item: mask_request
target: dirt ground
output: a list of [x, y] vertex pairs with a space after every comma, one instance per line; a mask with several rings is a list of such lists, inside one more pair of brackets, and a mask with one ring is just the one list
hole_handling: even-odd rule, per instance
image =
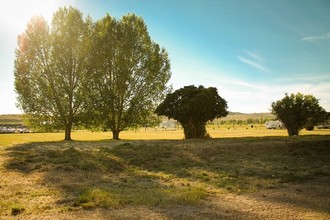
[[0, 219], [73, 219], [71, 220], [80, 219], [231, 219], [280, 219], [286, 220], [295, 219], [308, 219], [312, 220], [317, 219], [330, 219], [330, 201], [329, 178], [325, 178], [317, 181], [311, 181], [304, 184], [295, 185], [289, 184], [283, 189], [271, 189], [245, 195], [240, 195], [228, 193], [210, 196], [199, 207], [193, 206], [179, 206], [169, 208], [128, 207], [115, 209], [106, 209], [80, 210], [69, 212], [47, 212], [37, 213], [26, 216], [19, 216], [1, 215]]
[[[171, 204], [156, 206], [158, 205], [127, 205], [119, 207], [102, 208], [98, 207], [88, 209], [84, 209], [80, 207], [73, 207], [69, 209], [64, 209], [62, 204], [67, 203], [66, 199], [62, 194], [58, 193], [58, 188], [59, 182], [44, 181], [42, 175], [45, 173], [37, 169], [32, 172], [27, 172], [23, 169], [8, 169], [8, 162], [15, 152], [16, 160], [23, 157], [17, 157], [18, 153], [24, 155], [24, 151], [16, 152], [12, 150], [0, 149], [0, 197], [0, 219], [284, 219], [330, 219], [330, 177], [327, 175], [317, 175], [305, 181], [301, 181], [285, 182], [273, 185], [267, 188], [262, 187], [254, 191], [238, 192], [232, 192], [224, 190], [216, 191], [210, 189], [206, 197], [201, 200], [198, 204]], [[226, 151], [225, 146], [234, 141], [215, 140], [209, 143], [217, 146], [217, 148], [222, 147], [222, 151]], [[13, 214], [13, 208], [9, 209], [7, 207], [15, 207], [15, 204], [24, 204], [24, 210], [16, 215]], [[60, 181], [67, 177], [59, 171], [55, 174], [59, 177], [54, 177], [54, 181]], [[181, 146], [187, 142], [179, 141], [177, 142], [170, 142]], [[322, 169], [330, 170], [329, 162]], [[50, 149], [54, 150], [59, 145], [53, 145]], [[103, 143], [94, 142], [93, 145], [98, 146]], [[80, 148], [88, 148], [93, 146], [84, 145]], [[72, 173], [77, 177], [80, 173]], [[330, 143], [327, 138], [324, 143]], [[305, 155], [312, 154], [308, 151]], [[75, 186], [71, 185], [73, 191]], [[257, 145], [262, 145], [259, 141]], [[328, 155], [329, 150], [325, 151]], [[235, 143], [231, 146], [235, 147]]]

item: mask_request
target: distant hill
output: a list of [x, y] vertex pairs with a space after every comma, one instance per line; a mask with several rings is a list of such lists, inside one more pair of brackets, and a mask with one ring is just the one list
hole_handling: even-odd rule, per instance
[[[234, 112], [230, 112], [227, 116], [220, 119], [215, 119], [217, 120], [226, 121], [237, 120], [235, 121], [241, 120], [241, 121], [254, 120], [258, 120], [262, 119], [263, 121], [266, 120], [271, 120], [275, 119], [275, 115], [271, 114], [270, 112], [268, 113], [248, 113], [250, 114], [244, 113]], [[0, 115], [0, 125], [22, 125], [24, 124], [23, 119], [23, 115], [21, 114], [3, 114], [5, 115]]]
[[230, 120], [240, 120], [245, 121], [249, 119], [258, 119], [258, 120], [262, 118], [264, 120], [271, 120], [275, 119], [275, 115], [269, 112], [267, 113], [243, 113], [235, 112], [231, 112], [225, 117], [220, 119], [225, 121]]
[[23, 119], [23, 115], [21, 114], [2, 114], [4, 115], [0, 115], [0, 125], [4, 126], [7, 125], [22, 125], [24, 124]]

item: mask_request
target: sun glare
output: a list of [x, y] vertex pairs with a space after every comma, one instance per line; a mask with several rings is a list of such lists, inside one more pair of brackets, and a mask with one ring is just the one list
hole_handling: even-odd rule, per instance
[[36, 16], [43, 16], [46, 20], [50, 22], [53, 14], [58, 8], [60, 5], [64, 5], [62, 1], [50, 0], [11, 0], [7, 1], [2, 1], [0, 4], [0, 25], [9, 31], [21, 32], [25, 29], [27, 24], [31, 18], [31, 17]]

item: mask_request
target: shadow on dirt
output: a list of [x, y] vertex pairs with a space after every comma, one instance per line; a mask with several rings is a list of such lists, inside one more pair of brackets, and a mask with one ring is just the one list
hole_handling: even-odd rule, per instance
[[[285, 191], [286, 198], [283, 198], [284, 193], [274, 194], [259, 199], [284, 204], [306, 209], [311, 209], [316, 212], [328, 212], [329, 206], [329, 199], [327, 195], [320, 193], [313, 193], [314, 199], [308, 200], [309, 193], [305, 189], [318, 190], [323, 187], [328, 187], [325, 192], [329, 192], [329, 187], [322, 183], [318, 184], [318, 179], [323, 179], [330, 176], [330, 137], [326, 137], [284, 139], [276, 138], [216, 139], [201, 141], [125, 141], [113, 142], [109, 141], [83, 142], [78, 141], [66, 142], [50, 142], [25, 144], [5, 149], [5, 170], [20, 172], [27, 178], [31, 175], [40, 175], [41, 182], [30, 184], [38, 184], [55, 189], [60, 195], [55, 205], [69, 211], [98, 208], [113, 209], [131, 206], [142, 207], [159, 212], [164, 216], [171, 218], [209, 218], [214, 219], [226, 216], [230, 218], [230, 213], [240, 213], [234, 208], [223, 213], [224, 208], [218, 207], [211, 208], [207, 201], [208, 196], [212, 196], [216, 191], [229, 192], [239, 195], [249, 195], [254, 192], [281, 189], [291, 183], [292, 195]], [[303, 192], [307, 195], [297, 198], [296, 194]], [[248, 218], [250, 213], [244, 212], [239, 214]], [[307, 181], [313, 181], [315, 185], [310, 185]], [[314, 201], [322, 201], [316, 205]]]

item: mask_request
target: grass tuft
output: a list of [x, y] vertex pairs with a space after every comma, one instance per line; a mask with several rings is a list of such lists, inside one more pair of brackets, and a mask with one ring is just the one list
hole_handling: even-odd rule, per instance
[[90, 189], [82, 192], [79, 196], [76, 204], [81, 206], [81, 207], [85, 209], [89, 209], [97, 207], [107, 208], [108, 207], [118, 207], [119, 205], [119, 201], [108, 191], [103, 189], [97, 188], [93, 189]]
[[11, 208], [11, 215], [16, 216], [20, 214], [25, 211], [25, 209], [22, 205], [18, 204], [14, 204]]

